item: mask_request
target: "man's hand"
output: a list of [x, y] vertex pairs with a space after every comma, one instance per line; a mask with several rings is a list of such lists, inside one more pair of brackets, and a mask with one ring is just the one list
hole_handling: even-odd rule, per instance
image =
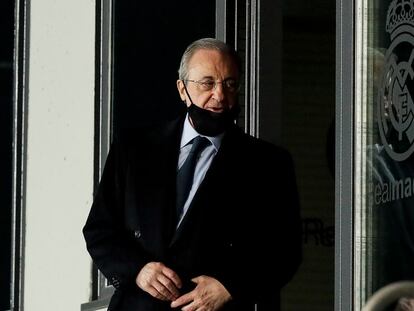
[[166, 301], [172, 301], [178, 298], [180, 294], [178, 289], [182, 286], [181, 280], [175, 272], [167, 267], [163, 264], [159, 262], [150, 262], [143, 267], [137, 276], [136, 283], [140, 288], [154, 297]]
[[218, 310], [227, 302], [231, 299], [231, 295], [221, 283], [217, 280], [211, 277], [205, 276], [199, 276], [191, 280], [198, 285], [195, 288], [195, 289], [183, 295], [171, 303], [171, 307], [174, 308], [185, 306], [180, 310], [185, 311], [214, 311]]

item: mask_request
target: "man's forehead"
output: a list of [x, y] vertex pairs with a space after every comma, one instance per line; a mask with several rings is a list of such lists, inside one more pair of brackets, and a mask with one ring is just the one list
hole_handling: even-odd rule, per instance
[[206, 71], [207, 75], [209, 70], [219, 70], [228, 72], [233, 75], [237, 74], [237, 66], [235, 61], [230, 54], [216, 50], [210, 49], [198, 49], [192, 56], [189, 61], [188, 67], [189, 71], [197, 70], [198, 71]]
[[230, 54], [219, 50], [213, 49], [199, 49], [195, 51], [190, 59], [190, 64], [193, 60], [205, 58], [208, 59], [214, 58], [215, 59], [221, 59], [229, 62], [233, 60]]

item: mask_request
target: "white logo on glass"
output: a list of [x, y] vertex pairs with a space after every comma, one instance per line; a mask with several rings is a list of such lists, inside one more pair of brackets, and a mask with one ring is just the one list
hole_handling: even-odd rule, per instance
[[408, 158], [414, 152], [414, 105], [410, 90], [414, 90], [414, 73], [413, 69], [414, 55], [414, 0], [393, 0], [388, 9], [387, 18], [386, 30], [390, 35], [392, 41], [386, 53], [385, 57], [386, 63], [379, 93], [378, 104], [378, 123], [381, 140], [389, 156], [396, 161], [402, 161]]

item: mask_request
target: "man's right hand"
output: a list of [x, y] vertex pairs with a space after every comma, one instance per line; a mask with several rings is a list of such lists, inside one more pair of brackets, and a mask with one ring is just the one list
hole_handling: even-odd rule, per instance
[[136, 284], [143, 290], [148, 293], [152, 296], [158, 299], [166, 301], [172, 301], [176, 299], [180, 296], [179, 289], [182, 285], [181, 281], [177, 274], [172, 270], [167, 267], [162, 263], [158, 262], [150, 262], [145, 265], [138, 274], [136, 278]]

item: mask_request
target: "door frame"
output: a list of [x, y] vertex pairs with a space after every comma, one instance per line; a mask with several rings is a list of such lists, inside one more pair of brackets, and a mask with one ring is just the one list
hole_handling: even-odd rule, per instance
[[334, 310], [343, 311], [353, 311], [353, 283], [354, 259], [353, 236], [354, 184], [353, 180], [354, 142], [354, 64], [354, 1], [344, 0], [336, 0], [336, 23], [337, 27], [336, 34], [336, 138], [335, 157], [336, 161], [335, 168], [335, 306]]

